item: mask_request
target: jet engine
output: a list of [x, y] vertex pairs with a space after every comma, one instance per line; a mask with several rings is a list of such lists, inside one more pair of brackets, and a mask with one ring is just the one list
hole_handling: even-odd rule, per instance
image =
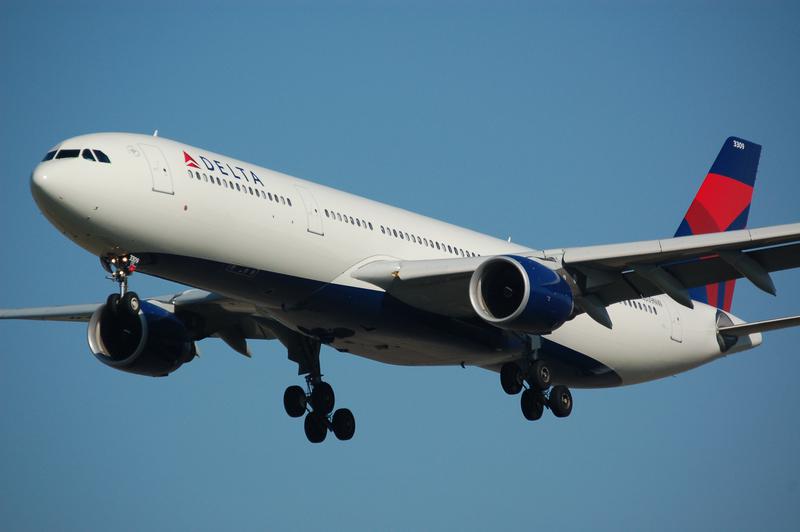
[[497, 256], [482, 263], [475, 271], [470, 280], [469, 293], [472, 306], [479, 317], [491, 324], [500, 328], [526, 332], [533, 334], [543, 334], [551, 332], [561, 326], [573, 313], [573, 293], [567, 281], [551, 268], [537, 260], [518, 256]]
[[131, 373], [149, 376], [165, 376], [179, 368], [183, 364], [192, 360], [196, 354], [195, 346], [183, 321], [175, 314], [147, 301], [141, 301], [141, 308], [135, 315], [120, 308], [115, 311], [105, 305], [97, 309], [91, 317], [88, 328], [88, 341], [92, 352], [98, 360], [112, 368]]

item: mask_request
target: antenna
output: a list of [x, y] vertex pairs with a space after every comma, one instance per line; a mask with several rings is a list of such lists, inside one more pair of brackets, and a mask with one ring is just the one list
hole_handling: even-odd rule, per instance
[[510, 243], [512, 239], [511, 240], [511, 236], [508, 236], [507, 238], [507, 242], [509, 242]]
[[158, 137], [158, 129], [155, 129], [153, 135], [153, 137]]

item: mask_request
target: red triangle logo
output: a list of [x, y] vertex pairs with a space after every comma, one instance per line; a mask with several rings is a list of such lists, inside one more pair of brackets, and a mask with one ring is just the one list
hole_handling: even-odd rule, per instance
[[199, 166], [195, 160], [186, 152], [185, 151], [183, 152], [185, 161], [187, 167], [198, 168], [199, 168]]

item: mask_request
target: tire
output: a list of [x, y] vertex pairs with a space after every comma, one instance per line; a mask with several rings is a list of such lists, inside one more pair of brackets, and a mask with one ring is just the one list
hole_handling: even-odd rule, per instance
[[314, 410], [319, 413], [326, 416], [333, 411], [335, 403], [335, 395], [332, 387], [327, 383], [321, 381], [314, 385], [311, 395], [311, 404]]
[[132, 316], [138, 315], [138, 313], [141, 307], [141, 303], [138, 295], [134, 292], [128, 292], [120, 299], [120, 308], [126, 313]]
[[552, 385], [552, 375], [549, 367], [541, 360], [536, 360], [531, 367], [529, 379], [530, 384], [539, 390], [546, 390]]
[[116, 315], [118, 311], [120, 304], [120, 294], [113, 293], [108, 296], [106, 303], [106, 307], [111, 313]]
[[521, 394], [521, 408], [523, 415], [527, 420], [534, 421], [540, 419], [542, 416], [544, 408], [544, 402], [540, 390], [528, 389]]
[[307, 398], [304, 390], [299, 386], [296, 385], [290, 386], [285, 390], [283, 401], [286, 412], [290, 417], [297, 418], [303, 416], [306, 411]]
[[508, 395], [517, 395], [522, 389], [522, 384], [523, 378], [521, 369], [515, 362], [506, 362], [501, 368], [500, 375], [502, 388]]
[[573, 404], [571, 393], [567, 387], [562, 385], [556, 385], [551, 390], [548, 402], [551, 410], [556, 417], [563, 418], [569, 416], [572, 410]]
[[344, 441], [349, 440], [353, 437], [355, 430], [355, 420], [353, 414], [349, 409], [344, 408], [336, 410], [332, 418], [332, 425], [333, 431], [337, 439]]
[[312, 411], [306, 415], [304, 423], [304, 428], [307, 439], [312, 443], [320, 443], [325, 440], [327, 433], [327, 419], [322, 414]]

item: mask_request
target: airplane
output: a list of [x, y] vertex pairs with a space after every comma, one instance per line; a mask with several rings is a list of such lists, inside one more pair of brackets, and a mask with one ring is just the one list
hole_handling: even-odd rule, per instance
[[[100, 362], [117, 370], [145, 376], [164, 377], [196, 358], [198, 340], [216, 336], [241, 355], [251, 356], [248, 339], [279, 340], [305, 380], [284, 390], [284, 408], [290, 417], [303, 418], [306, 438], [320, 444], [331, 431], [340, 441], [353, 438], [356, 424], [351, 409], [335, 407], [334, 389], [323, 377], [320, 359], [321, 345], [389, 364], [414, 366], [469, 365], [497, 372], [504, 392], [519, 396], [523, 418], [537, 421], [547, 408], [557, 417], [568, 417], [574, 407], [570, 388], [602, 388], [635, 384], [671, 376], [761, 344], [763, 332], [800, 325], [800, 315], [747, 323], [730, 313], [736, 279], [743, 278], [772, 295], [777, 292], [769, 273], [800, 266], [800, 223], [745, 229], [762, 146], [733, 136], [725, 141], [673, 238], [542, 250], [503, 240], [162, 137], [129, 133], [96, 133], [69, 138], [49, 150], [30, 176], [31, 195], [46, 218], [70, 240], [95, 256], [119, 289], [95, 304], [0, 310], [0, 318], [88, 322], [89, 349]], [[136, 271], [192, 287], [161, 297], [140, 298], [128, 285]]]

